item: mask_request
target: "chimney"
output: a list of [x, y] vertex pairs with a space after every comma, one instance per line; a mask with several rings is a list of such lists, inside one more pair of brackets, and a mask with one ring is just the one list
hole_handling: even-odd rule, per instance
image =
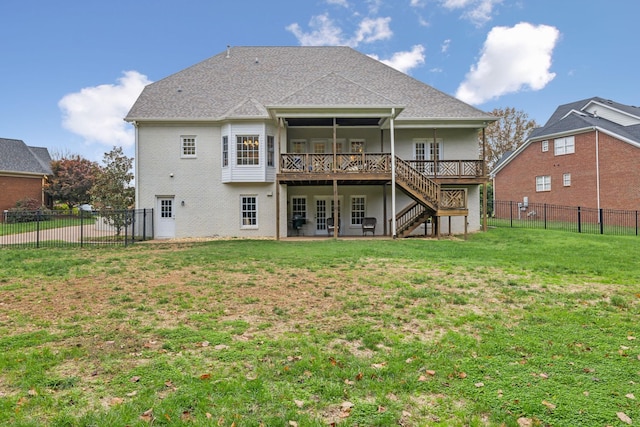
[[227, 44], [226, 58], [230, 58], [230, 47], [232, 46], [228, 45]]

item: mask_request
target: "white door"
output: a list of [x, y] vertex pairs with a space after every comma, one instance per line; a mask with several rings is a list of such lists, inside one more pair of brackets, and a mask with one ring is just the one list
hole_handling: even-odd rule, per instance
[[[315, 230], [315, 234], [320, 235], [327, 235], [327, 218], [333, 217], [333, 211], [334, 205], [333, 196], [315, 196], [315, 221], [316, 225]], [[338, 209], [340, 212], [340, 204], [341, 206], [340, 199], [338, 201]], [[339, 211], [339, 218], [341, 215]]]
[[174, 197], [158, 197], [156, 207], [156, 230], [155, 237], [160, 239], [175, 238], [175, 220]]

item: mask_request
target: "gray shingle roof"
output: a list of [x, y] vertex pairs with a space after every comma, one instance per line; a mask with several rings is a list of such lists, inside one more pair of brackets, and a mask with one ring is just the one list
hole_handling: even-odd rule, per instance
[[127, 115], [126, 120], [165, 120], [178, 119], [195, 120], [199, 119], [216, 120], [229, 118], [229, 114], [238, 115], [248, 100], [253, 100], [263, 106], [303, 105], [307, 106], [370, 105], [400, 106], [404, 108], [397, 120], [456, 119], [461, 120], [496, 120], [492, 116], [392, 68], [349, 47], [234, 47], [219, 54], [147, 86]]
[[22, 140], [0, 138], [0, 172], [29, 173], [43, 175], [52, 175], [50, 164], [51, 158], [47, 149], [43, 147], [29, 147]]
[[640, 117], [640, 108], [626, 105], [602, 98], [598, 97], [594, 97], [566, 104], [559, 106], [544, 126], [533, 130], [528, 138], [530, 140], [543, 138], [547, 136], [570, 132], [576, 130], [595, 127], [607, 130], [621, 137], [640, 143], [640, 125], [624, 126], [601, 117], [594, 117], [593, 115], [580, 113], [589, 103], [596, 102], [608, 105], [618, 110]]

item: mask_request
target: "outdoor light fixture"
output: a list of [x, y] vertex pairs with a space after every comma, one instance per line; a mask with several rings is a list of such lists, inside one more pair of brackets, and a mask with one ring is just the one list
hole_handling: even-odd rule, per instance
[[181, 206], [185, 206], [185, 201], [183, 201], [185, 200], [181, 201]]

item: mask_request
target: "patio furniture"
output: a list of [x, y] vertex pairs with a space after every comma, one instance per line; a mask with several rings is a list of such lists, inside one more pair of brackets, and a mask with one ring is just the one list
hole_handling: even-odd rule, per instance
[[300, 231], [303, 226], [306, 222], [306, 219], [302, 216], [298, 214], [297, 214], [293, 216], [292, 221], [292, 228], [297, 231], [297, 235], [300, 235]]
[[364, 236], [367, 232], [371, 232], [373, 236], [374, 234], [375, 236], [375, 229], [377, 221], [378, 220], [374, 217], [366, 217], [362, 219], [362, 233]]

